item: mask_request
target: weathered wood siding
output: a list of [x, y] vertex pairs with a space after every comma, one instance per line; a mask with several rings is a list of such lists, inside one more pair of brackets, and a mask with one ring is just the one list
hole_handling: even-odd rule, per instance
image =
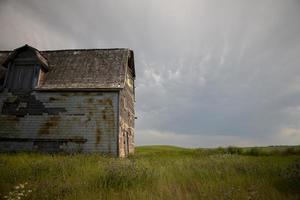
[[119, 144], [119, 153], [121, 157], [128, 156], [126, 155], [134, 153], [135, 144], [134, 141], [134, 136], [135, 132], [134, 127], [135, 116], [134, 107], [135, 102], [134, 85], [134, 80], [133, 75], [129, 68], [128, 68], [126, 76], [126, 82], [124, 88], [121, 90], [120, 95], [120, 123]]
[[118, 120], [119, 92], [33, 92], [25, 94], [14, 94], [4, 91], [0, 94], [0, 151], [4, 152], [15, 151], [35, 151], [56, 152], [60, 151], [65, 152], [94, 152], [111, 154], [117, 156], [118, 154], [118, 130], [119, 132]]

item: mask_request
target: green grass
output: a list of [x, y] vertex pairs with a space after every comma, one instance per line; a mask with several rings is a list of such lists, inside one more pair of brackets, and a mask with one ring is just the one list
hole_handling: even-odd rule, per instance
[[127, 159], [120, 159], [96, 155], [85, 155], [81, 154], [73, 155], [51, 155], [32, 153], [0, 154], [0, 198], [23, 199], [97, 199], [279, 199], [300, 199], [300, 155], [299, 146], [292, 147], [240, 148], [234, 147], [210, 149], [190, 149], [171, 146], [145, 146], [136, 148], [136, 154]]

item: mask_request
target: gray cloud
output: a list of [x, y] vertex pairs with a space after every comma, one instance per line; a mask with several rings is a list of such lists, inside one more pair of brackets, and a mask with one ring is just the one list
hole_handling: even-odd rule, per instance
[[27, 42], [40, 49], [89, 48], [126, 47], [132, 48], [135, 52], [137, 76], [137, 144], [162, 143], [190, 146], [247, 145], [280, 144], [297, 144], [300, 140], [300, 33], [300, 4], [298, 0], [278, 1], [262, 1], [238, 0], [226, 1], [190, 0], [186, 1], [176, 0], [171, 2], [160, 0], [146, 1], [134, 0], [98, 1], [94, 0], [84, 1], [42, 1], [38, 0], [10, 1], [0, 1], [0, 49], [13, 49]]

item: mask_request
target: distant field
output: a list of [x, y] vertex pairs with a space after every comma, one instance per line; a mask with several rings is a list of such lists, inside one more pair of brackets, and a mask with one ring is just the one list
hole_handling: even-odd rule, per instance
[[177, 199], [279, 199], [300, 199], [300, 146], [288, 147], [289, 146], [256, 148], [238, 148], [234, 147], [209, 149], [189, 149], [170, 146], [144, 146], [136, 148], [136, 154], [128, 159], [120, 159], [96, 155], [85, 155], [81, 154], [75, 155], [51, 155], [31, 153], [5, 154], [0, 154], [0, 199], [34, 199], [38, 200], [49, 199], [89, 199]]

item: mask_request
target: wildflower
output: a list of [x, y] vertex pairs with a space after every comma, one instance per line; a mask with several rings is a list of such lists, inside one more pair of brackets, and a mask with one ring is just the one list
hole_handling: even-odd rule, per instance
[[31, 191], [33, 190], [28, 190], [29, 193], [33, 192]]
[[20, 187], [19, 186], [15, 186], [15, 189], [19, 189]]

